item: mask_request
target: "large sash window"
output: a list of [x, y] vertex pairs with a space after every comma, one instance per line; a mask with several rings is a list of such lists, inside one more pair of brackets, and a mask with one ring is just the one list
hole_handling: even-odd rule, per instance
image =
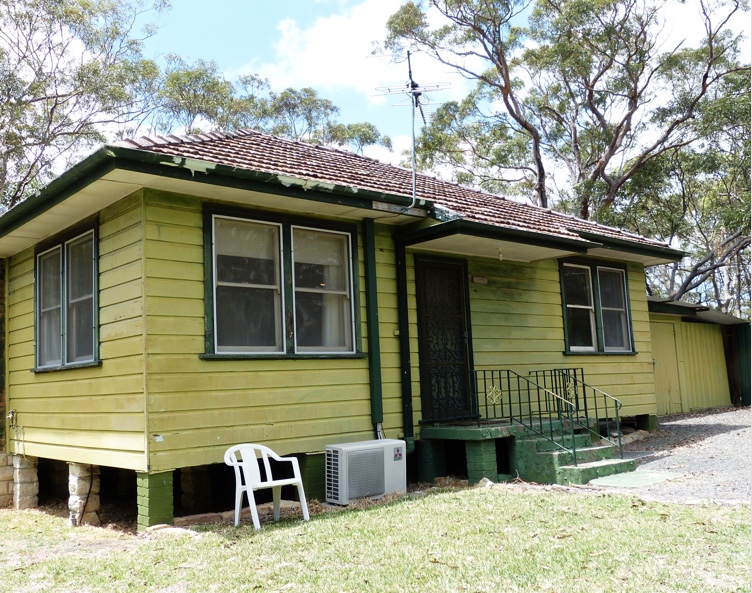
[[213, 345], [215, 354], [321, 354], [354, 353], [354, 325], [353, 321], [351, 233], [214, 214], [211, 218], [213, 254]]
[[96, 358], [96, 260], [95, 235], [92, 230], [63, 243], [55, 246], [37, 255], [36, 272], [37, 299], [36, 332], [36, 346], [37, 368], [44, 369], [94, 362]]
[[592, 264], [578, 263], [562, 263], [561, 268], [561, 281], [564, 309], [566, 348], [570, 353], [587, 352], [633, 352], [627, 293], [627, 283], [625, 270]]

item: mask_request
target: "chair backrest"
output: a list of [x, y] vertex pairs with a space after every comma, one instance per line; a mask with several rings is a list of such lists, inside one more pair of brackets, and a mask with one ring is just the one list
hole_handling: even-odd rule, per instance
[[[272, 450], [262, 444], [240, 444], [229, 448], [225, 453], [224, 460], [227, 465], [232, 465], [235, 471], [237, 483], [242, 484], [247, 487], [253, 488], [273, 479], [269, 461], [269, 457], [276, 458], [277, 456]], [[258, 462], [259, 457], [262, 459], [266, 476], [266, 480], [262, 480]]]

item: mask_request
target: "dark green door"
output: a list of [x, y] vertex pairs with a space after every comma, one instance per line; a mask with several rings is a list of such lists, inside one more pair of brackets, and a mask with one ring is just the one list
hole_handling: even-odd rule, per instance
[[422, 422], [468, 419], [475, 416], [470, 380], [471, 358], [467, 295], [467, 270], [464, 262], [416, 258], [416, 281], [422, 410]]

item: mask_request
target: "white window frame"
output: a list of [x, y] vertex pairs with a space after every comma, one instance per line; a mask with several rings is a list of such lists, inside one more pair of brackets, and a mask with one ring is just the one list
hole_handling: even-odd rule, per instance
[[[293, 223], [282, 218], [246, 217], [241, 214], [217, 212], [207, 212], [206, 220], [209, 231], [210, 248], [206, 255], [212, 259], [206, 264], [211, 267], [206, 279], [210, 278], [211, 292], [206, 296], [212, 300], [206, 311], [213, 316], [211, 328], [213, 335], [207, 342], [207, 357], [267, 357], [312, 356], [345, 356], [357, 354], [355, 275], [356, 271], [354, 232], [310, 224]], [[219, 218], [278, 227], [279, 245], [278, 277], [279, 281], [279, 298], [275, 312], [281, 331], [281, 349], [271, 349], [263, 347], [233, 347], [221, 346], [218, 341], [219, 312], [217, 302], [217, 230], [215, 222]], [[347, 266], [347, 291], [337, 291], [344, 299], [349, 319], [344, 347], [318, 346], [297, 347], [296, 312], [293, 234], [295, 229], [299, 229], [344, 236], [347, 255], [343, 264]], [[303, 292], [318, 292], [306, 288]]]
[[[634, 353], [633, 337], [628, 294], [628, 279], [627, 271], [623, 268], [583, 262], [563, 262], [560, 282], [562, 298], [564, 304], [566, 352], [575, 354], [588, 353], [627, 354]], [[588, 270], [591, 307], [570, 304], [565, 291], [564, 278], [566, 268], [578, 268]], [[570, 314], [570, 309], [590, 309], [591, 332], [594, 342], [592, 346], [574, 346], [570, 344], [572, 334], [569, 330]], [[615, 272], [620, 275], [624, 309], [616, 309], [612, 307], [603, 307], [600, 280], [600, 271]], [[622, 347], [605, 347], [605, 328], [603, 315], [604, 311], [621, 311], [622, 328], [624, 332], [626, 344]]]
[[[98, 324], [97, 237], [94, 229], [90, 229], [36, 254], [35, 259], [36, 308], [35, 319], [35, 364], [37, 369], [45, 370], [89, 365], [98, 361]], [[74, 360], [69, 359], [68, 337], [69, 333], [68, 320], [68, 310], [71, 302], [69, 278], [69, 246], [87, 236], [91, 236], [92, 248], [91, 272], [92, 276], [92, 293], [90, 297], [92, 304], [92, 320], [91, 339], [92, 355]], [[51, 338], [42, 336], [42, 306], [44, 294], [41, 260], [57, 250], [60, 263], [59, 296], [60, 320], [59, 331], [56, 335], [60, 341], [59, 346], [60, 358], [53, 361], [42, 361], [40, 357], [42, 350], [42, 340]], [[78, 303], [85, 299], [78, 298]]]
[[[340, 354], [351, 354], [355, 352], [355, 314], [353, 302], [353, 282], [352, 237], [351, 233], [320, 228], [311, 226], [291, 225], [290, 235], [292, 263], [293, 271], [291, 275], [292, 281], [293, 307], [293, 322], [295, 330], [294, 349], [295, 353]], [[345, 271], [347, 275], [346, 290], [333, 291], [324, 289], [298, 288], [295, 283], [295, 257], [294, 232], [297, 229], [343, 236], [345, 239], [344, 243], [347, 251], [347, 255], [343, 263], [346, 267]], [[344, 303], [350, 320], [349, 327], [344, 328], [348, 333], [345, 337], [345, 347], [333, 348], [325, 346], [298, 346], [297, 333], [297, 304], [296, 297], [298, 292], [329, 294], [345, 296]]]
[[[234, 216], [216, 215], [211, 216], [212, 224], [212, 250], [213, 304], [214, 342], [215, 352], [222, 354], [280, 354], [285, 352], [285, 338], [286, 332], [284, 315], [281, 314], [285, 309], [283, 248], [283, 229], [281, 224], [266, 221]], [[217, 274], [216, 223], [217, 219], [234, 220], [245, 223], [250, 223], [277, 228], [277, 284], [275, 288], [269, 288], [269, 285], [237, 284], [218, 281]], [[268, 290], [276, 292], [275, 305], [275, 327], [276, 339], [280, 342], [272, 348], [261, 346], [226, 346], [218, 344], [219, 336], [218, 326], [217, 291], [217, 286], [240, 286]]]

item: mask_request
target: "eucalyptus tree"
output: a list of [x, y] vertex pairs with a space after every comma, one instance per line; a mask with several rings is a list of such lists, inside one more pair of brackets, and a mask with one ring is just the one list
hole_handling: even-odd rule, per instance
[[113, 133], [123, 130], [148, 111], [159, 71], [157, 64], [142, 57], [142, 41], [155, 31], [149, 25], [141, 28], [136, 25], [149, 17], [144, 13], [163, 10], [169, 5], [163, 0], [0, 0], [0, 198], [4, 207], [11, 207], [31, 191], [53, 177], [55, 162], [63, 166], [80, 155], [81, 151], [103, 141], [106, 131]]
[[425, 51], [478, 84], [464, 101], [445, 105], [420, 137], [421, 164], [455, 166], [459, 178], [476, 179], [483, 185], [518, 183], [541, 206], [553, 205], [551, 192], [561, 206], [583, 218], [598, 217], [601, 208], [611, 208], [625, 182], [663, 152], [690, 144], [699, 138], [693, 122], [704, 100], [728, 76], [746, 68], [738, 62], [740, 37], [729, 32], [729, 24], [749, 7], [741, 0], [696, 0], [704, 32], [702, 40], [693, 48], [682, 42], [666, 48], [662, 28], [667, 3], [660, 0], [429, 0], [425, 2], [407, 2], [388, 19], [384, 48], [395, 53], [411, 47]]

